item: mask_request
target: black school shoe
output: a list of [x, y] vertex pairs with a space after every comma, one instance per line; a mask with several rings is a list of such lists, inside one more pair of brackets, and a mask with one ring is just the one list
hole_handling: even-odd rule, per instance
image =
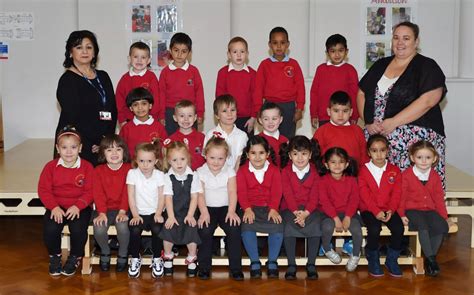
[[49, 274], [52, 276], [57, 276], [61, 275], [62, 270], [61, 261], [61, 255], [50, 255], [49, 258]]
[[197, 275], [199, 279], [204, 280], [208, 280], [210, 277], [210, 271], [206, 270], [199, 270]]
[[[267, 272], [267, 277], [270, 278], [278, 278], [279, 276], [279, 274], [278, 265], [276, 261], [268, 261], [266, 262]], [[272, 264], [273, 264], [277, 267], [275, 269], [271, 269], [268, 267]]]
[[434, 256], [429, 256], [431, 257], [427, 257], [425, 261], [426, 267], [426, 275], [433, 277], [435, 277], [439, 275], [440, 269], [438, 264], [436, 261], [436, 257]]
[[66, 276], [71, 276], [75, 274], [80, 263], [82, 258], [72, 255], [70, 255], [67, 259], [67, 260], [61, 272], [61, 274], [65, 275]]
[[244, 275], [242, 271], [238, 270], [239, 271], [232, 271], [229, 273], [229, 277], [236, 281], [240, 281], [244, 280]]
[[110, 269], [110, 259], [111, 255], [109, 254], [105, 254], [107, 255], [101, 255], [100, 258], [100, 267], [101, 271], [109, 271]]
[[[125, 272], [127, 270], [128, 266], [128, 257], [120, 257], [120, 255], [117, 259], [116, 270], [116, 272]], [[119, 262], [122, 261], [124, 262]]]
[[287, 271], [286, 271], [285, 275], [285, 279], [288, 280], [295, 280], [296, 278], [296, 276], [297, 266], [292, 264], [293, 265], [288, 265]]
[[[261, 267], [261, 262], [259, 261], [252, 261], [250, 265], [250, 275], [252, 279], [254, 279], [261, 278], [262, 274]], [[258, 265], [258, 269], [252, 269], [252, 265]]]
[[318, 274], [316, 269], [316, 265], [314, 264], [308, 264], [306, 265], [307, 279], [311, 280], [315, 280], [318, 279]]

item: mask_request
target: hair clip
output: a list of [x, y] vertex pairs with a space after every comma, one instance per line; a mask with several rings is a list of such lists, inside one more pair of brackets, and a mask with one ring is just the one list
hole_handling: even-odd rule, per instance
[[168, 147], [171, 142], [172, 142], [170, 138], [166, 138], [163, 142], [163, 145], [165, 148]]
[[215, 131], [214, 130], [213, 135], [214, 137], [218, 138], [223, 139], [222, 134], [221, 132]]

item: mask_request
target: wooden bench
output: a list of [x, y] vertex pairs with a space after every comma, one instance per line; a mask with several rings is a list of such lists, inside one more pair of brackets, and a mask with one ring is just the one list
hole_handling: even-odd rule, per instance
[[[421, 248], [418, 237], [417, 232], [410, 231], [405, 227], [404, 235], [410, 237], [410, 252], [408, 256], [401, 256], [398, 260], [399, 264], [404, 265], [412, 265], [415, 274], [424, 274], [424, 261], [421, 252]], [[91, 240], [93, 240], [93, 226], [89, 226], [88, 231], [88, 238], [85, 247], [85, 253], [82, 264], [82, 274], [91, 274], [92, 270], [92, 265], [99, 265], [100, 257], [94, 254], [92, 250]], [[228, 265], [228, 260], [226, 256], [212, 258], [212, 265]], [[316, 265], [334, 265], [325, 257], [318, 257], [316, 260]], [[63, 249], [67, 247], [67, 238], [70, 234], [67, 226], [64, 227], [63, 234]], [[185, 257], [179, 257], [174, 258], [174, 265], [185, 265]], [[307, 257], [298, 257], [295, 262], [301, 266], [306, 265], [307, 261]], [[390, 231], [386, 226], [382, 226], [381, 236], [390, 236]], [[214, 236], [220, 237], [225, 236], [224, 231], [218, 227], [215, 232]], [[142, 257], [142, 264], [147, 265], [151, 265], [151, 257]], [[334, 237], [343, 237], [350, 236], [349, 232], [338, 233], [334, 231]], [[449, 233], [454, 233], [458, 231], [457, 224], [452, 224], [449, 229]], [[287, 265], [287, 260], [284, 256], [278, 259], [278, 265]], [[111, 226], [108, 231], [108, 235], [112, 236], [117, 234], [115, 227]], [[250, 265], [250, 259], [247, 257], [242, 257], [242, 265]], [[358, 265], [367, 265], [367, 259], [362, 256]], [[340, 265], [345, 265], [349, 258], [342, 256], [342, 261]], [[362, 229], [363, 236], [367, 236], [367, 232], [365, 226]], [[144, 236], [150, 236], [151, 232], [145, 231], [141, 234]], [[111, 257], [111, 264], [116, 264], [116, 257]], [[382, 265], [385, 261], [385, 257], [381, 257]], [[260, 236], [266, 236], [266, 234], [257, 234]], [[266, 258], [262, 258], [262, 262], [265, 262]]]
[[[446, 195], [447, 206], [447, 210], [449, 215], [470, 215], [472, 223], [471, 230], [471, 248], [474, 248], [474, 192], [448, 192]], [[468, 204], [461, 205], [461, 203], [466, 203]]]

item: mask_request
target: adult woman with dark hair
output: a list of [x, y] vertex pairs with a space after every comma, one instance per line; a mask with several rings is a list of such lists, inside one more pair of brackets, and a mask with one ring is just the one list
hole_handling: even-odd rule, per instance
[[436, 168], [443, 180], [443, 184], [445, 188], [445, 136], [443, 120], [439, 103], [444, 97], [447, 91], [444, 74], [435, 61], [418, 53], [419, 37], [419, 29], [417, 25], [410, 22], [402, 22], [394, 27], [392, 38], [392, 56], [378, 60], [366, 73], [359, 83], [359, 91], [357, 99], [357, 105], [359, 113], [365, 122], [365, 131], [367, 136], [378, 133], [385, 135], [389, 139], [390, 146], [389, 161], [403, 170], [411, 166], [407, 148], [415, 142], [422, 140], [430, 141], [436, 148], [440, 156], [440, 161]]
[[81, 157], [87, 160], [96, 166], [99, 147], [99, 143], [104, 135], [114, 133], [117, 119], [117, 112], [113, 86], [109, 76], [105, 71], [96, 70], [99, 48], [95, 35], [91, 32], [86, 30], [76, 31], [71, 33], [66, 43], [65, 58], [63, 65], [66, 70], [59, 80], [57, 91], [57, 99], [61, 108], [59, 122], [57, 127], [56, 134], [61, 130], [67, 126], [74, 126], [81, 135], [83, 147], [82, 148]]

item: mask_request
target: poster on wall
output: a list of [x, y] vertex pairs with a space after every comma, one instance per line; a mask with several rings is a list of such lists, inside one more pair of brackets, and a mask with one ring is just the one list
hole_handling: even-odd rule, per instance
[[127, 20], [126, 18], [127, 37], [130, 44], [137, 41], [142, 41], [149, 45], [151, 52], [151, 69], [159, 76], [161, 69], [168, 65], [170, 61], [169, 47], [169, 42], [173, 34], [182, 30], [182, 5], [181, 0], [160, 0], [150, 1], [128, 0], [126, 8]]
[[29, 41], [34, 40], [34, 14], [31, 12], [0, 12], [0, 39], [6, 40]]
[[416, 22], [417, 0], [364, 0], [365, 4], [362, 5], [361, 14], [363, 20], [361, 30], [361, 36], [362, 44], [366, 47], [360, 52], [365, 56], [362, 56], [363, 64], [363, 68], [360, 73], [365, 73], [378, 59], [392, 55], [391, 48], [391, 41], [393, 29], [397, 24], [407, 21]]
[[7, 60], [9, 56], [9, 52], [8, 49], [9, 47], [7, 42], [0, 42], [0, 60]]

